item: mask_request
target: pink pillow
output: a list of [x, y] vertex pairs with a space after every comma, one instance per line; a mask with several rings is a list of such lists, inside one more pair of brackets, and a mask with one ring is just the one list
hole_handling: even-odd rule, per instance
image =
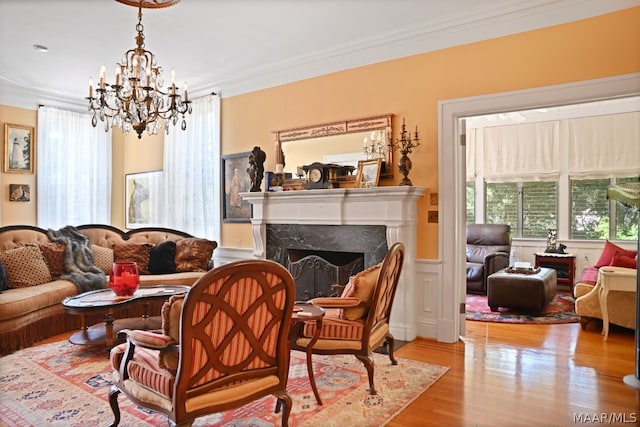
[[594, 265], [595, 268], [599, 268], [603, 266], [611, 265], [615, 254], [617, 254], [633, 258], [636, 256], [636, 251], [632, 250], [626, 250], [614, 244], [607, 240], [605, 244], [604, 248], [598, 260]]
[[579, 282], [580, 283], [595, 285], [597, 280], [598, 270], [597, 268], [593, 267], [585, 267], [582, 272]]
[[610, 265], [613, 266], [623, 267], [635, 269], [637, 268], [637, 262], [636, 258], [623, 255], [616, 253], [613, 257], [612, 261]]

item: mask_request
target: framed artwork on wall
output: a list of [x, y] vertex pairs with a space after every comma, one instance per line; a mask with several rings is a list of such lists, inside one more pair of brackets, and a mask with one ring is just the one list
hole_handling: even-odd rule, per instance
[[250, 222], [251, 214], [251, 205], [240, 197], [240, 193], [245, 192], [249, 192], [251, 188], [251, 180], [248, 172], [249, 158], [250, 152], [244, 152], [240, 153], [223, 155], [222, 159], [221, 174], [222, 190], [223, 222]]
[[30, 186], [27, 184], [9, 184], [9, 201], [26, 202], [30, 202]]
[[125, 175], [125, 228], [129, 229], [152, 226], [158, 226], [158, 211], [161, 207], [160, 199], [161, 195], [160, 191], [162, 183], [162, 171], [147, 172], [130, 174]]
[[381, 157], [377, 159], [367, 160], [362, 160], [358, 162], [358, 166], [356, 178], [356, 188], [367, 188], [374, 187], [378, 186], [381, 168], [382, 161]]
[[5, 123], [4, 127], [5, 137], [4, 164], [4, 173], [21, 173], [30, 174], [34, 173], [35, 159], [35, 136], [33, 127], [10, 124]]

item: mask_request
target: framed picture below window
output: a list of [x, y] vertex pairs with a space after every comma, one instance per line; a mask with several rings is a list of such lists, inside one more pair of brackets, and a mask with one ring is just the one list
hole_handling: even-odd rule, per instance
[[222, 165], [221, 169], [222, 173], [222, 192], [223, 222], [250, 222], [251, 214], [251, 204], [241, 198], [240, 193], [245, 192], [249, 192], [252, 186], [250, 177], [247, 171], [249, 163], [249, 158], [250, 152], [243, 152], [241, 153], [222, 155]]
[[4, 168], [4, 173], [18, 173], [33, 174], [35, 162], [35, 139], [33, 127], [10, 124], [5, 123], [4, 129], [5, 133]]
[[378, 159], [365, 160], [361, 160], [358, 162], [358, 166], [356, 178], [356, 188], [366, 188], [377, 187], [379, 182], [380, 173], [381, 169], [382, 159], [378, 158]]
[[162, 208], [160, 201], [162, 184], [162, 171], [147, 172], [130, 174], [125, 175], [125, 228], [130, 229], [152, 226], [157, 226], [159, 222], [158, 214], [158, 210]]

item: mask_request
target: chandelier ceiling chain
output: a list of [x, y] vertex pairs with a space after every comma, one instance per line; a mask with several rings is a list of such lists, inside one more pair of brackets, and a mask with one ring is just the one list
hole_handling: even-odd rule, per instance
[[162, 68], [158, 66], [154, 54], [145, 49], [142, 19], [142, 0], [140, 0], [138, 6], [138, 22], [136, 26], [136, 48], [128, 50], [124, 55], [121, 62], [116, 64], [115, 75], [115, 84], [105, 83], [105, 66], [101, 66], [99, 83], [94, 92], [93, 81], [89, 79], [89, 110], [93, 111], [92, 124], [96, 128], [98, 118], [105, 123], [105, 132], [111, 127], [120, 127], [125, 135], [133, 128], [140, 139], [145, 129], [149, 135], [157, 134], [160, 128], [160, 118], [165, 120], [164, 128], [168, 135], [170, 124], [176, 125], [181, 115], [181, 129], [186, 130], [186, 114], [192, 112], [191, 100], [189, 102], [186, 82], [181, 96], [175, 83], [175, 72], [171, 70], [171, 82], [165, 92]]

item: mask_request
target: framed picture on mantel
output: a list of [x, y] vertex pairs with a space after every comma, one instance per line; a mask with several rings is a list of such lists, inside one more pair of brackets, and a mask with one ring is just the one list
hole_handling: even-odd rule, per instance
[[358, 166], [356, 180], [356, 188], [369, 188], [378, 186], [381, 168], [382, 159], [378, 158], [379, 159], [366, 160], [362, 160], [358, 162]]

